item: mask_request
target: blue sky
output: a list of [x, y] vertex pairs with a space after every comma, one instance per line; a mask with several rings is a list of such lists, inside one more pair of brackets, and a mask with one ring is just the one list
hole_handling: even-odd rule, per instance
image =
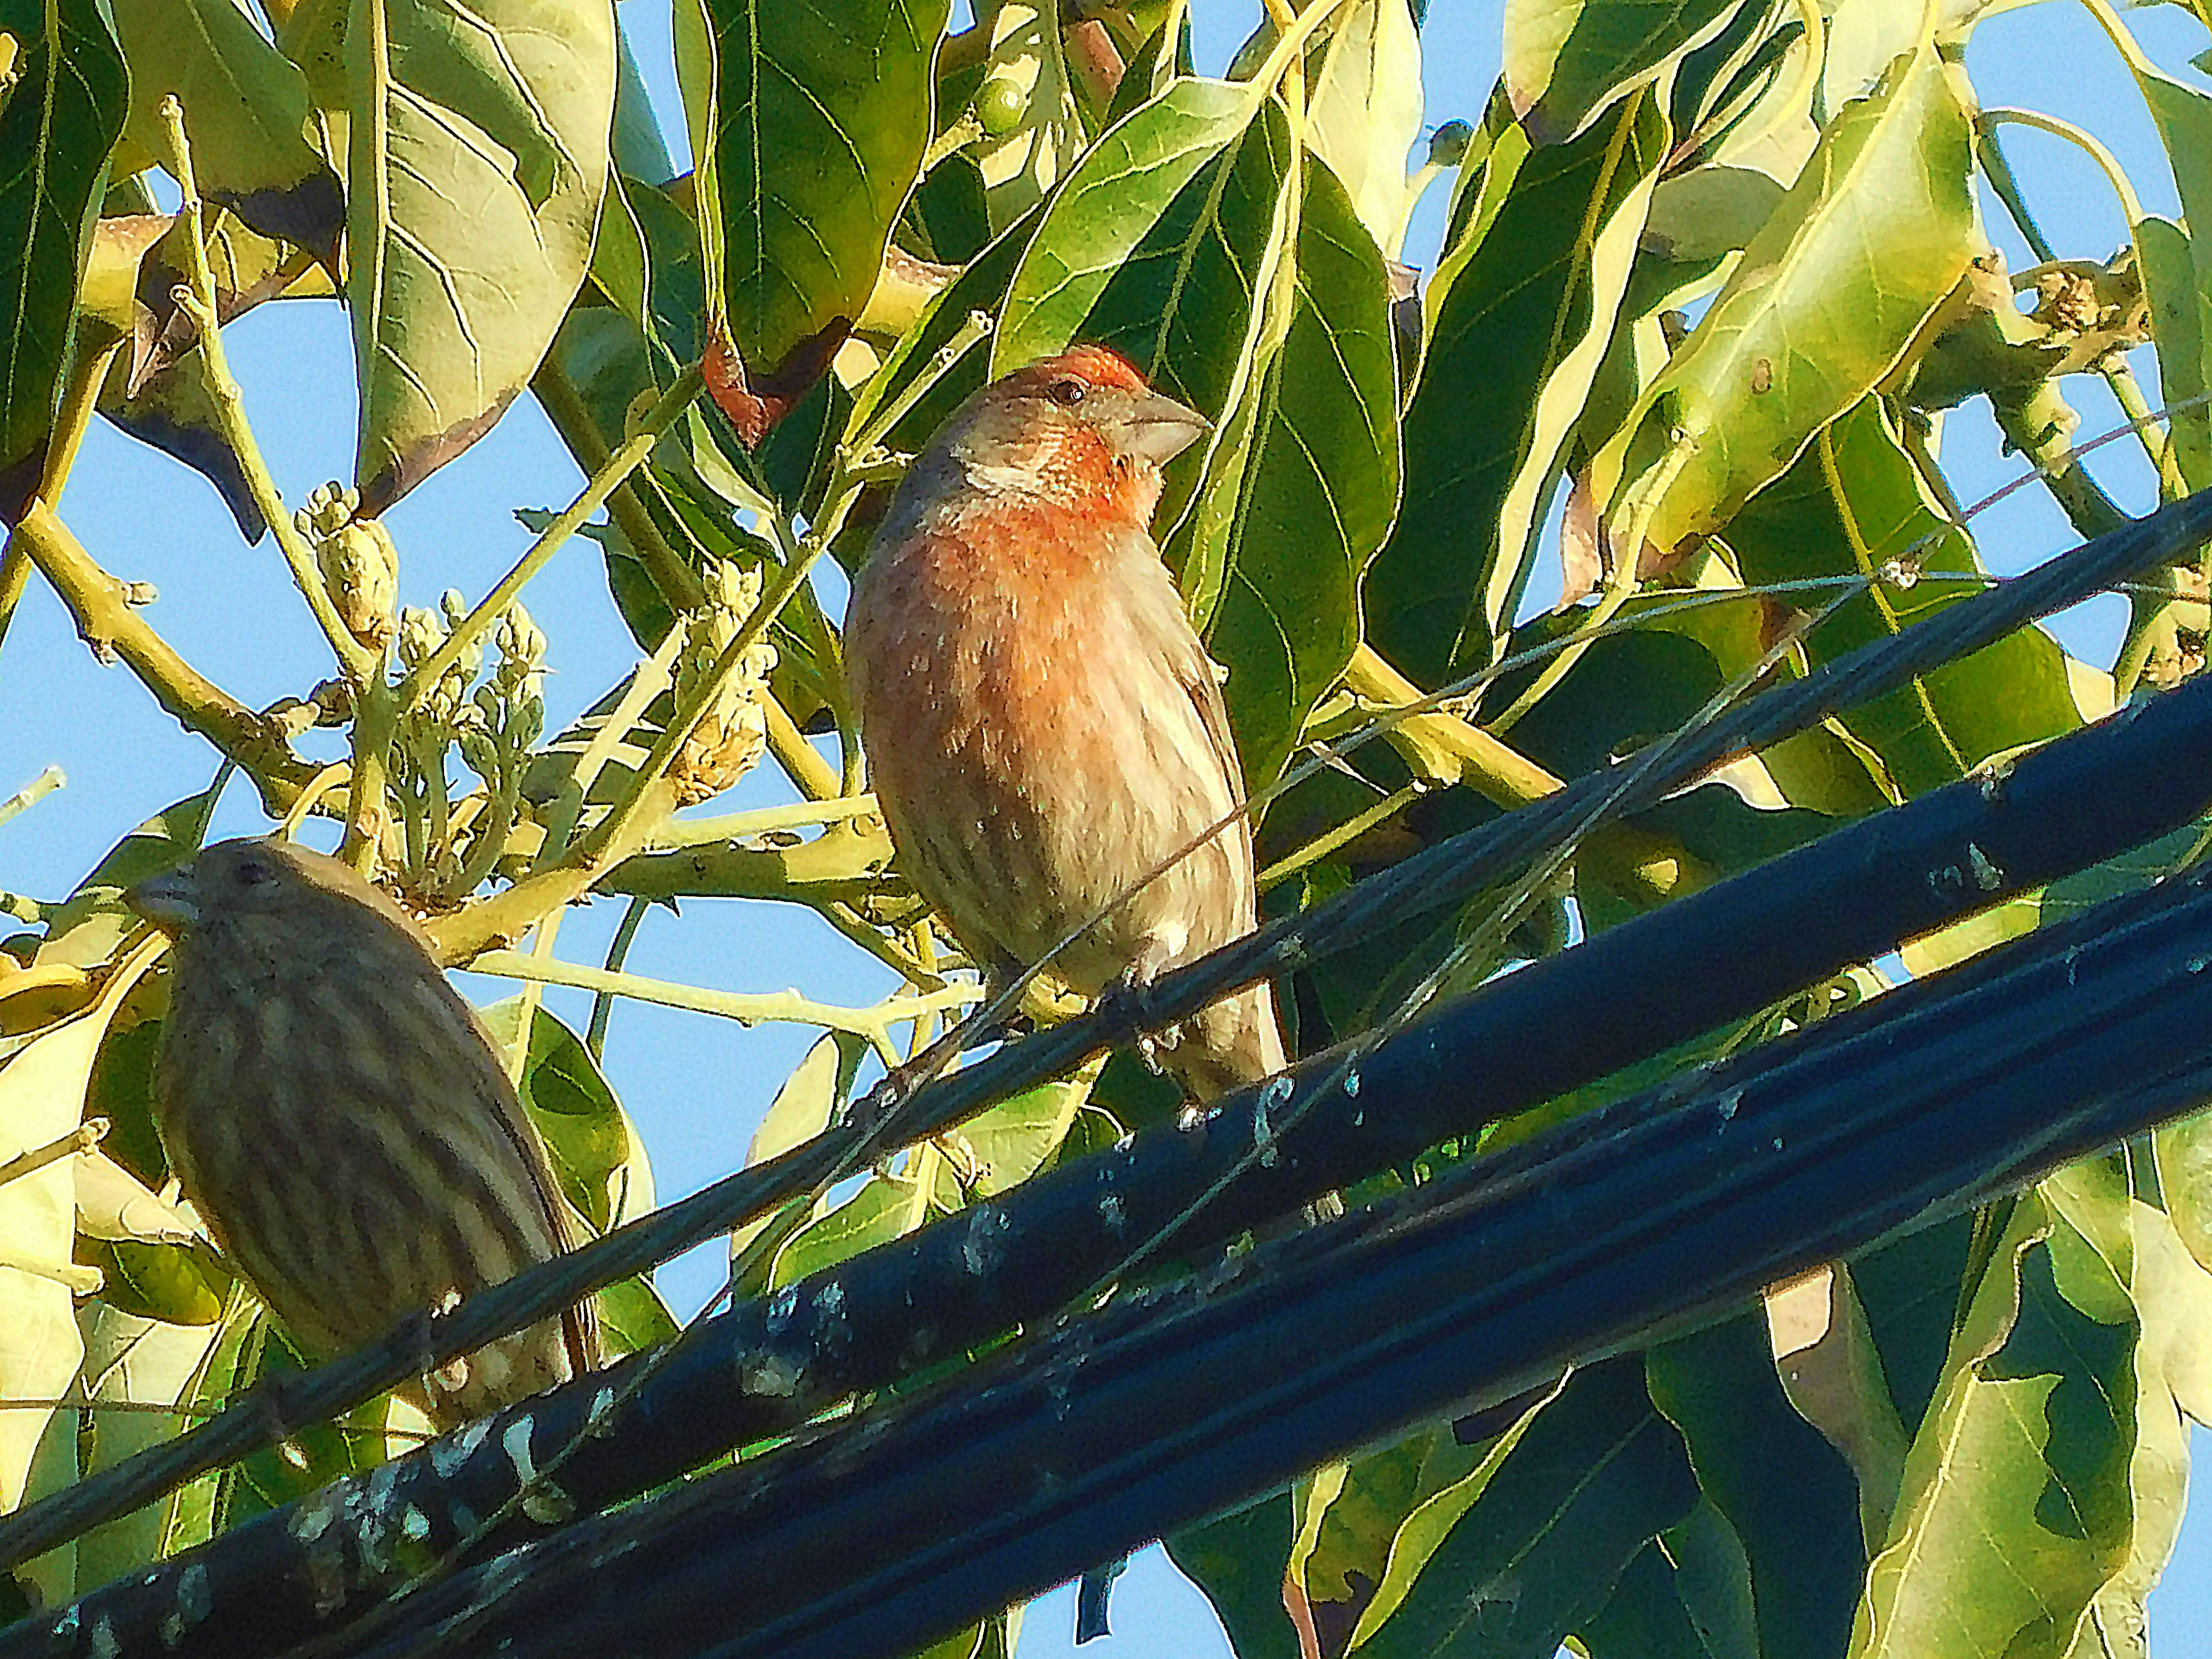
[[[125, 669], [101, 669], [77, 641], [65, 613], [34, 576], [0, 656], [0, 797], [58, 763], [70, 785], [0, 831], [0, 889], [57, 898], [82, 876], [88, 858], [161, 806], [206, 787], [215, 755], [164, 716]], [[64, 518], [113, 574], [161, 590], [149, 618], [190, 661], [220, 671], [230, 691], [254, 707], [301, 692], [331, 671], [325, 649], [270, 543], [246, 549], [209, 486], [162, 456], [96, 422], [61, 507]], [[646, 1138], [663, 1200], [690, 1191], [741, 1164], [755, 1122], [814, 1036], [799, 1026], [753, 1028], [626, 1002], [612, 1018], [607, 1068]], [[524, 398], [483, 443], [416, 490], [386, 518], [402, 551], [402, 601], [428, 606], [447, 586], [481, 594], [530, 543], [511, 509], [565, 505], [580, 480], [533, 402]], [[2153, 211], [2179, 210], [2154, 131], [2112, 48], [2083, 9], [2045, 3], [1990, 19], [1976, 33], [1967, 60], [1984, 104], [2034, 107], [2087, 126], [2111, 145]], [[333, 304], [264, 305], [225, 332], [253, 423], [288, 501], [350, 471], [354, 435], [351, 349], [343, 314]], [[676, 926], [655, 912], [629, 959], [634, 972], [734, 989], [799, 988], [824, 1001], [867, 1002], [890, 989], [889, 975], [805, 911], [760, 905], [695, 903]], [[538, 576], [526, 600], [552, 639], [548, 730], [577, 714], [636, 654], [610, 603], [596, 549], [579, 540]], [[1114, 1598], [1115, 1638], [1085, 1650], [1096, 1659], [1199, 1659], [1228, 1650], [1209, 1607], [1156, 1549], [1139, 1557]], [[2103, 179], [2078, 152], [2041, 134], [2013, 129], [2006, 142], [2047, 230], [2063, 254], [2102, 258], [2125, 239], [2124, 222]], [[1429, 120], [1478, 119], [1499, 60], [1500, 0], [1435, 0], [1425, 33]], [[2172, 1568], [2151, 1603], [2154, 1659], [2193, 1659], [2212, 1623], [2212, 1504], [2200, 1486]], [[2045, 493], [2031, 488], [1994, 508], [1976, 525], [1984, 556], [2001, 573], [2035, 564], [2075, 539]], [[1972, 501], [2017, 475], [1983, 406], [1969, 405], [1949, 418], [1944, 452], [1962, 498]], [[663, 7], [634, 0], [622, 12], [675, 150], [684, 149]], [[2203, 30], [2178, 6], [2130, 11], [2127, 20], [2162, 66], [2203, 83], [2186, 60], [2207, 45]], [[1259, 17], [1258, 5], [1198, 0], [1200, 66], [1218, 69]], [[2106, 598], [2063, 618], [2054, 631], [2080, 656], [2109, 664], [2125, 606]], [[1072, 1590], [1033, 1604], [1020, 1644], [1021, 1659], [1043, 1659], [1071, 1649]], [[2138, 449], [2130, 443], [2103, 451], [2094, 468], [2123, 503], [2140, 509], [2155, 493]], [[570, 913], [559, 942], [568, 960], [599, 960], [621, 908], [605, 902]], [[720, 1281], [720, 1254], [710, 1246], [664, 1271], [662, 1283], [681, 1313], [696, 1307]], [[2100, 381], [2069, 383], [2087, 435], [2116, 424], [2119, 413]], [[217, 816], [218, 836], [264, 829], [249, 789], [233, 787]], [[1429, 263], [1443, 227], [1441, 186], [1418, 218], [1407, 258]], [[712, 810], [727, 811], [787, 797], [771, 765]], [[1992, 202], [1989, 228], [2015, 269], [2033, 261]], [[547, 1004], [580, 1029], [588, 1000], [556, 988]], [[512, 983], [469, 976], [468, 993], [482, 1001], [513, 994]], [[833, 616], [844, 602], [833, 574], [823, 597]], [[2212, 1434], [2197, 1431], [2197, 1451], [2212, 1456]]]

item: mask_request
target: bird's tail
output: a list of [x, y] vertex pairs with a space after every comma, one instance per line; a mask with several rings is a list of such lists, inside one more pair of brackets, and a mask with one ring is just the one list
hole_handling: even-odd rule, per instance
[[1192, 1098], [1202, 1103], [1284, 1070], [1286, 1060], [1272, 986], [1265, 981], [1214, 1004], [1183, 1022], [1177, 1041], [1158, 1051], [1160, 1064]]

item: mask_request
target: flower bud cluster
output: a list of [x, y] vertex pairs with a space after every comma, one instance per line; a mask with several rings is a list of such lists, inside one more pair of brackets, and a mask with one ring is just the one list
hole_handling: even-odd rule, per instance
[[[424, 899], [457, 898], [475, 889], [501, 856], [515, 821], [524, 774], [544, 728], [547, 637], [518, 602], [510, 605], [491, 629], [489, 652], [481, 636], [463, 649], [404, 718], [393, 750], [392, 783], [406, 834], [406, 878], [410, 890]], [[442, 649], [470, 611], [462, 592], [448, 588], [436, 608], [409, 607], [398, 617], [395, 649], [404, 671], [412, 673]], [[457, 744], [464, 762], [485, 786], [480, 808], [465, 818], [448, 812], [447, 750]]]
[[510, 769], [517, 774], [543, 731], [544, 707], [542, 687], [547, 639], [519, 602], [512, 604], [494, 629], [493, 641], [499, 660], [484, 684], [475, 690], [471, 706], [456, 723], [463, 759], [495, 789]]
[[[434, 655], [467, 611], [465, 600], [459, 590], [449, 588], [441, 595], [439, 610], [409, 606], [400, 613], [396, 648], [404, 668], [411, 672]], [[467, 718], [467, 696], [483, 664], [484, 650], [480, 640], [471, 643], [425, 694], [416, 713], [417, 723], [448, 736]]]
[[[669, 771], [681, 805], [696, 805], [729, 788], [759, 761], [766, 745], [766, 714], [763, 696], [777, 659], [776, 648], [763, 637], [747, 647], [739, 662], [725, 677]], [[683, 619], [687, 639], [676, 671], [678, 707], [689, 707], [759, 603], [763, 583], [760, 568], [743, 567], [732, 561], [710, 561], [702, 573], [708, 603]]]
[[380, 649], [394, 636], [398, 570], [398, 551], [384, 526], [375, 518], [357, 518], [359, 493], [333, 481], [312, 491], [306, 506], [295, 514], [295, 526], [313, 546], [319, 571], [341, 622], [356, 641], [373, 649]]

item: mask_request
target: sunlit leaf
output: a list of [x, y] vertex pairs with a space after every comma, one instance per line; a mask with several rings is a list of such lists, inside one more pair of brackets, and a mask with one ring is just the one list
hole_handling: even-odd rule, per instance
[[2093, 1598], [2127, 1559], [2131, 1523], [2128, 1478], [2136, 1442], [2136, 1318], [2111, 1263], [2040, 1197], [2021, 1198], [1953, 1343], [1942, 1386], [1908, 1454], [1903, 1492], [1885, 1548], [1872, 1565], [1852, 1634], [1853, 1657], [2008, 1652], [2064, 1654]]
[[12, 524], [40, 483], [64, 368], [70, 353], [76, 289], [105, 179], [106, 157], [124, 126], [129, 85], [122, 57], [102, 8], [94, 0], [0, 0], [0, 36], [13, 36], [11, 85], [0, 98], [0, 525]]
[[[1968, 537], [1953, 525], [1875, 400], [1869, 400], [1821, 432], [1789, 472], [1758, 494], [1737, 514], [1726, 535], [1746, 580], [1753, 583], [1880, 575], [1890, 561], [1909, 559], [1922, 575], [1910, 588], [1877, 579], [1864, 595], [1850, 599], [1807, 639], [1804, 648], [1813, 663], [1825, 662], [1872, 639], [1887, 637], [1933, 611], [1982, 590], [1983, 568]], [[2087, 676], [2070, 662], [2046, 633], [2027, 628], [1966, 659], [1933, 669], [1911, 685], [1838, 716], [1842, 725], [1880, 756], [1890, 775], [1908, 797], [1954, 780], [1990, 755], [2061, 734], [2081, 723]], [[1798, 604], [1818, 607], [1826, 597], [1814, 593]]]
[[1252, 406], [1243, 445], [1209, 455], [1200, 510], [1181, 549], [1183, 586], [1213, 653], [1230, 671], [1224, 691], [1249, 787], [1273, 781], [1294, 749], [1307, 714], [1340, 676], [1359, 640], [1357, 598], [1363, 573], [1388, 532], [1397, 507], [1399, 462], [1387, 287], [1378, 257], [1334, 176], [1318, 163], [1310, 167], [1294, 251], [1296, 286], [1288, 331], [1245, 395]]
[[114, 24], [132, 73], [129, 138], [157, 158], [169, 154], [159, 108], [163, 97], [175, 95], [182, 107], [197, 185], [205, 198], [231, 208], [258, 231], [308, 246], [333, 262], [345, 214], [339, 179], [307, 138], [310, 104], [305, 78], [233, 0], [110, 0]]
[[1504, 72], [1513, 108], [1538, 144], [1557, 143], [1571, 138], [1607, 102], [1659, 76], [1667, 64], [1720, 27], [1734, 8], [1734, 0], [1509, 0], [1505, 7]]
[[1572, 143], [1536, 149], [1517, 125], [1498, 133], [1470, 192], [1469, 219], [1428, 289], [1422, 374], [1405, 416], [1406, 498], [1389, 544], [1376, 558], [1366, 587], [1369, 635], [1384, 656], [1419, 683], [1438, 684], [1492, 659], [1509, 626], [1535, 550], [1530, 531], [1546, 507], [1563, 445], [1582, 410], [1612, 333], [1651, 189], [1669, 137], [1654, 98], [1644, 93], [1624, 101]]
[[[121, 1312], [103, 1300], [87, 1304], [79, 1310], [85, 1346], [82, 1392], [92, 1402], [82, 1433], [85, 1474], [94, 1474], [174, 1436], [190, 1419], [157, 1411], [100, 1410], [99, 1407], [173, 1406], [188, 1396], [223, 1331], [215, 1320], [191, 1327], [167, 1323]], [[143, 1566], [169, 1550], [202, 1539], [179, 1528], [179, 1504], [166, 1498], [94, 1529], [78, 1541], [77, 1565], [80, 1588], [88, 1588]]]
[[494, 0], [465, 9], [447, 0], [361, 0], [345, 34], [351, 110], [348, 204], [349, 293], [362, 404], [355, 472], [366, 511], [380, 511], [488, 431], [534, 372], [586, 273], [605, 186], [617, 65], [611, 7]]
[[[599, 1234], [653, 1207], [652, 1174], [642, 1141], [586, 1045], [566, 1024], [540, 1006], [536, 1008], [519, 1091], [522, 1103], [550, 1153], [565, 1195]], [[526, 1000], [517, 996], [479, 1011], [486, 1028], [502, 1049], [513, 1049]]]
[[871, 0], [831, 7], [787, 0], [682, 0], [676, 8], [678, 69], [698, 170], [701, 231], [714, 302], [739, 356], [750, 369], [773, 371], [797, 346], [836, 322], [856, 319], [876, 282], [890, 229], [916, 178], [932, 127], [931, 60], [947, 15], [947, 0]]
[[1839, 112], [1823, 132], [1815, 155], [1751, 245], [1712, 307], [1640, 398], [1638, 410], [1595, 459], [1593, 483], [1607, 522], [1618, 535], [1637, 521], [1645, 540], [1663, 551], [1723, 526], [1753, 490], [1785, 471], [1817, 432], [1865, 396], [1899, 362], [1936, 306], [1954, 289], [1974, 250], [1971, 100], [1957, 70], [1926, 46], [1895, 62], [1878, 92]]

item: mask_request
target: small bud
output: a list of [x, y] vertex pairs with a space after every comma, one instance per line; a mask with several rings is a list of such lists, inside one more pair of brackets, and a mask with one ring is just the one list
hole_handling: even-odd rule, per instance
[[[766, 714], [761, 701], [777, 658], [775, 648], [764, 639], [755, 641], [726, 678], [669, 771], [681, 805], [694, 805], [726, 790], [754, 766], [766, 749]], [[684, 619], [689, 637], [678, 665], [676, 690], [679, 704], [689, 702], [759, 603], [762, 572], [729, 561], [711, 561], [701, 573], [708, 603]]]
[[374, 648], [382, 646], [394, 635], [398, 555], [388, 534], [376, 520], [347, 521], [316, 544], [318, 564], [340, 618], [356, 641]]
[[410, 669], [430, 658], [449, 634], [436, 612], [423, 607], [407, 607], [400, 612], [396, 647], [402, 663]]
[[1443, 167], [1456, 167], [1462, 163], [1472, 144], [1474, 131], [1465, 120], [1452, 120], [1439, 126], [1431, 137], [1429, 149], [1429, 162]]
[[1010, 74], [999, 71], [985, 80], [975, 98], [973, 109], [986, 137], [1001, 139], [1018, 130], [1028, 112], [1031, 94]]

